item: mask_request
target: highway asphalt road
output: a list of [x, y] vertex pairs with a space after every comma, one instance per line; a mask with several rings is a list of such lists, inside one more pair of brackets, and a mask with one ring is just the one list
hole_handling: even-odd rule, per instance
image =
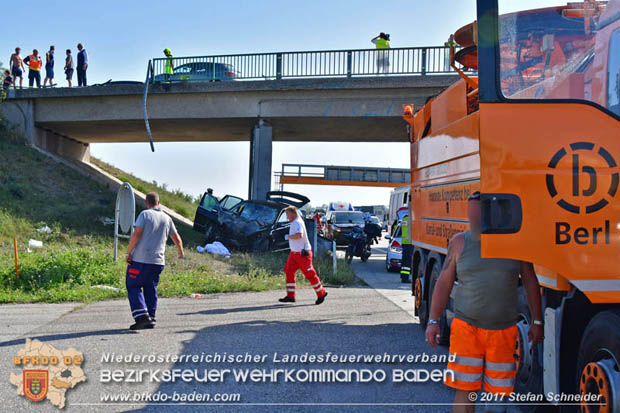
[[[300, 290], [296, 304], [283, 305], [277, 302], [283, 291], [213, 295], [203, 299], [180, 298], [160, 300], [157, 328], [132, 333], [126, 329], [131, 321], [128, 304], [124, 300], [100, 302], [84, 306], [76, 304], [0, 305], [0, 361], [0, 398], [3, 411], [22, 411], [53, 412], [59, 410], [46, 401], [35, 404], [15, 394], [16, 387], [9, 383], [9, 372], [21, 374], [21, 367], [13, 366], [13, 358], [24, 345], [25, 338], [37, 339], [64, 351], [71, 347], [83, 353], [86, 381], [67, 391], [65, 412], [99, 411], [186, 411], [299, 412], [323, 410], [331, 412], [402, 411], [451, 411], [452, 392], [439, 382], [395, 382], [392, 375], [399, 370], [422, 370], [445, 369], [445, 363], [385, 361], [320, 362], [284, 361], [285, 355], [389, 356], [446, 355], [446, 349], [433, 350], [425, 344], [422, 331], [410, 312], [412, 304], [408, 284], [401, 284], [397, 274], [385, 272], [381, 249], [366, 264], [355, 259], [353, 265], [356, 272], [364, 281], [352, 286], [327, 288], [329, 295], [324, 305], [315, 306], [312, 289]], [[274, 382], [242, 383], [230, 373], [225, 373], [223, 382], [151, 382], [149, 373], [138, 383], [104, 383], [105, 370], [132, 370], [163, 371], [169, 369], [196, 370], [201, 378], [205, 369], [215, 374], [223, 370], [293, 370], [291, 383], [283, 374]], [[101, 398], [146, 393], [176, 397], [190, 394], [239, 394], [240, 401], [217, 404], [210, 402], [179, 404], [175, 402], [103, 402]], [[113, 352], [116, 356], [141, 355], [194, 355], [198, 357], [219, 354], [256, 356], [262, 360], [232, 362], [163, 360], [159, 362], [106, 362], [102, 357]], [[347, 381], [346, 371], [360, 371], [365, 369], [376, 375], [368, 382]], [[302, 382], [312, 371], [327, 378], [324, 382]], [[339, 383], [328, 377], [338, 373]], [[381, 372], [386, 374], [381, 382]]]

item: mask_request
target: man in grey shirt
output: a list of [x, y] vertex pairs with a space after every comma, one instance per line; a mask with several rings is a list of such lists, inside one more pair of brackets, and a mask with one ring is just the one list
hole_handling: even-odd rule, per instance
[[155, 318], [157, 306], [157, 287], [161, 273], [164, 268], [166, 242], [169, 236], [177, 247], [179, 259], [185, 258], [182, 241], [178, 234], [171, 218], [159, 209], [159, 197], [156, 192], [147, 193], [145, 202], [147, 209], [140, 213], [134, 226], [134, 230], [130, 239], [126, 257], [128, 265], [126, 276], [126, 285], [130, 306], [135, 323], [130, 326], [130, 330], [136, 330], [155, 327]]

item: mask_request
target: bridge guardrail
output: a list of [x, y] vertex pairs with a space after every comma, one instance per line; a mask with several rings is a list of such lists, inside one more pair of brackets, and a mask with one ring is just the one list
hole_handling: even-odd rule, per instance
[[287, 177], [302, 178], [319, 178], [330, 181], [380, 182], [397, 184], [410, 183], [410, 169], [354, 166], [323, 165], [305, 164], [298, 164], [282, 163], [281, 170], [274, 173], [277, 178]]
[[449, 47], [439, 46], [435, 47], [416, 47], [402, 48], [282, 52], [207, 56], [177, 57], [172, 58], [174, 74], [166, 73], [166, 58], [152, 58], [152, 82], [157, 83], [170, 81], [275, 80], [293, 78], [332, 77], [359, 77], [389, 75], [419, 75], [457, 73], [449, 65]]

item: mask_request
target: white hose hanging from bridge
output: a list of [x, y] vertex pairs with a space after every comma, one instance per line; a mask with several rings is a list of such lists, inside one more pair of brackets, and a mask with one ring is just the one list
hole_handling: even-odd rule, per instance
[[149, 60], [144, 88], [143, 101], [143, 112], [146, 130], [152, 152], [154, 152], [154, 145], [148, 118], [147, 108], [146, 103], [147, 105], [147, 99], [148, 89], [152, 68], [152, 62], [153, 61]]

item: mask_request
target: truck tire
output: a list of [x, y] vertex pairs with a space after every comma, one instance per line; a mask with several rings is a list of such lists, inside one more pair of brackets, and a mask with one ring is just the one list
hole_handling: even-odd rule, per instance
[[[428, 302], [429, 314], [430, 312], [430, 308], [432, 308], [432, 298], [436, 284], [439, 278], [441, 271], [441, 264], [438, 260], [434, 260], [430, 276], [429, 297]], [[440, 317], [439, 323], [440, 329], [440, 337], [439, 344], [443, 346], [448, 346], [449, 344], [450, 329], [448, 323], [445, 308]]]
[[[543, 393], [543, 368], [540, 362], [539, 352], [542, 348], [541, 344], [533, 348], [528, 341], [528, 336], [529, 328], [532, 324], [532, 319], [524, 288], [519, 286], [517, 306], [517, 311], [519, 319], [517, 323], [518, 333], [518, 339], [516, 351], [517, 359], [517, 374], [515, 382], [515, 393], [522, 394], [534, 394], [538, 395]], [[526, 404], [519, 407], [520, 411], [527, 412], [536, 412], [547, 411], [551, 405], [530, 405]]]
[[[577, 358], [577, 392], [581, 394], [592, 393], [601, 395], [601, 406], [581, 406], [581, 411], [586, 412], [596, 411], [616, 413], [620, 411], [620, 328], [620, 309], [610, 309], [598, 313], [589, 322], [583, 334]], [[603, 407], [603, 403], [608, 404]]]
[[414, 298], [414, 313], [418, 316], [420, 325], [424, 330], [427, 326], [428, 318], [428, 311], [429, 313], [428, 301], [424, 297], [424, 291], [423, 287], [425, 279], [425, 267], [421, 265], [418, 265], [417, 274], [416, 278], [412, 282], [412, 291]]

